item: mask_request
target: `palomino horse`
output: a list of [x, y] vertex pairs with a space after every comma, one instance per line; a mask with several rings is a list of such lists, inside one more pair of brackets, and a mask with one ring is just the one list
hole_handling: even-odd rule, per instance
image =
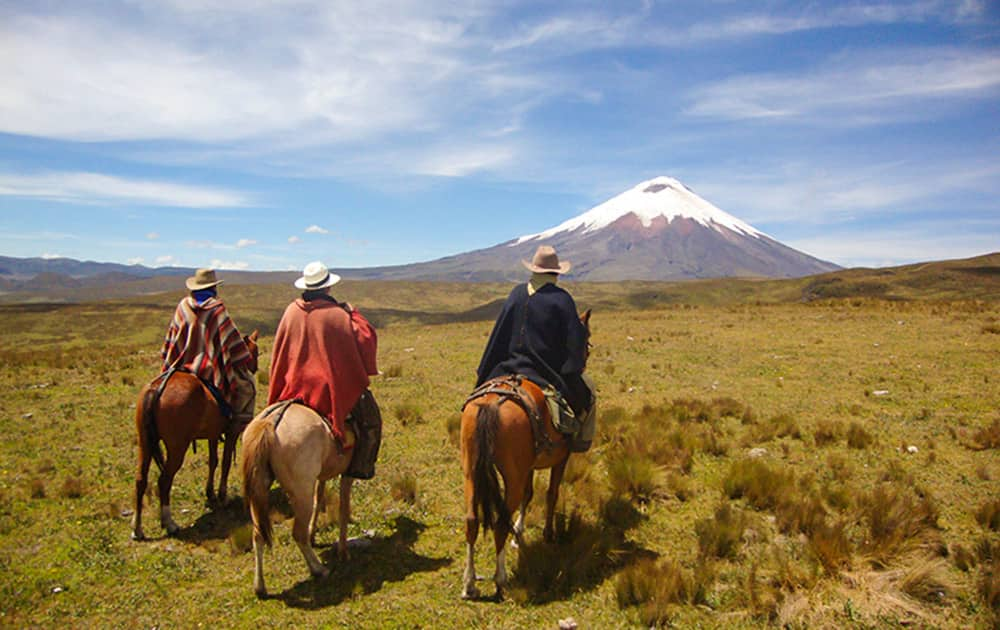
[[[467, 556], [462, 597], [468, 599], [480, 597], [475, 582], [474, 553], [480, 522], [485, 530], [493, 528], [496, 557], [494, 580], [499, 598], [508, 579], [505, 564], [506, 540], [512, 530], [516, 540], [520, 540], [524, 527], [525, 512], [532, 497], [534, 470], [551, 469], [545, 509], [544, 539], [551, 542], [554, 537], [553, 518], [560, 485], [570, 454], [567, 439], [554, 428], [542, 390], [528, 379], [521, 379], [519, 386], [534, 404], [543, 427], [533, 428], [532, 419], [521, 405], [498, 393], [488, 393], [468, 401], [462, 412], [460, 440], [464, 480]], [[589, 334], [590, 309], [579, 317]], [[520, 505], [520, 513], [515, 523], [511, 526], [511, 516]], [[497, 470], [503, 478], [504, 491], [501, 497]], [[498, 385], [500, 389], [515, 389], [509, 382]]]
[[[272, 525], [269, 513], [269, 490], [275, 478], [287, 494], [294, 513], [293, 537], [302, 553], [311, 575], [325, 578], [330, 572], [315, 553], [312, 544], [317, 519], [324, 503], [324, 487], [327, 480], [340, 475], [340, 497], [338, 554], [341, 561], [348, 558], [346, 531], [350, 516], [350, 497], [352, 478], [342, 474], [350, 467], [354, 449], [343, 449], [333, 437], [325, 419], [307, 406], [292, 401], [273, 405], [261, 412], [247, 427], [244, 433], [242, 455], [243, 487], [253, 523], [253, 545], [255, 556], [254, 592], [263, 599], [267, 593], [263, 577], [263, 546], [272, 544]], [[355, 444], [355, 435], [349, 424], [345, 429], [345, 443]]]
[[[238, 437], [242, 427], [224, 417], [213, 395], [197, 376], [185, 371], [166, 372], [144, 387], [139, 395], [136, 411], [136, 426], [138, 438], [138, 468], [135, 485], [135, 509], [132, 522], [132, 538], [139, 541], [145, 538], [142, 526], [143, 497], [146, 491], [151, 460], [155, 461], [160, 471], [158, 482], [161, 524], [169, 536], [176, 534], [180, 529], [172, 518], [170, 510], [170, 493], [174, 477], [182, 464], [188, 447], [195, 439], [208, 439], [209, 469], [206, 487], [206, 498], [209, 506], [224, 503], [227, 495], [227, 481]], [[251, 371], [256, 372], [258, 355], [257, 330], [243, 338], [249, 348], [252, 359]], [[224, 438], [223, 458], [217, 496], [214, 487], [214, 477], [218, 462], [217, 446], [220, 438]], [[160, 439], [166, 444], [166, 460], [160, 448]], [[168, 379], [165, 384], [160, 383], [164, 378]], [[157, 396], [162, 384], [162, 393]]]

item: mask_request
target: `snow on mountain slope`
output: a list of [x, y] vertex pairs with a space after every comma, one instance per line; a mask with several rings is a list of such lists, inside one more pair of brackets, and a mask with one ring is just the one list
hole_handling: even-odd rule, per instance
[[547, 239], [559, 234], [582, 229], [583, 234], [601, 229], [630, 214], [636, 215], [644, 227], [650, 227], [656, 217], [663, 217], [668, 223], [676, 218], [688, 218], [715, 230], [726, 228], [754, 238], [766, 235], [750, 225], [716, 207], [696, 194], [676, 179], [664, 176], [642, 182], [629, 190], [585, 212], [543, 232], [522, 236], [511, 242], [512, 247], [528, 241]]

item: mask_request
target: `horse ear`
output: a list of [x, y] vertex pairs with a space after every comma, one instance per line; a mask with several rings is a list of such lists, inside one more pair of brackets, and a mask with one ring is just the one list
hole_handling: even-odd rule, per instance
[[259, 334], [258, 330], [256, 328], [249, 336], [250, 340], [254, 341], [255, 342], [258, 340]]
[[589, 327], [589, 321], [592, 313], [592, 309], [588, 309], [580, 316], [580, 320], [584, 325]]

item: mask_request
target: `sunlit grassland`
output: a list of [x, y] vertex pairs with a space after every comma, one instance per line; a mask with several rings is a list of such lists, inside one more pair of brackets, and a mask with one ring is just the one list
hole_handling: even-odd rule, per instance
[[[1000, 587], [1000, 543], [995, 506], [1000, 493], [1000, 306], [995, 302], [882, 301], [853, 298], [807, 304], [781, 302], [773, 285], [754, 297], [754, 283], [729, 284], [740, 300], [725, 300], [726, 283], [707, 283], [683, 300], [671, 297], [677, 287], [650, 283], [572, 286], [581, 308], [595, 307], [590, 372], [597, 382], [604, 417], [594, 449], [572, 461], [560, 504], [559, 542], [541, 543], [542, 496], [548, 475], [539, 475], [524, 548], [507, 556], [515, 580], [504, 602], [459, 600], [465, 546], [458, 451], [449, 435], [491, 327], [489, 303], [504, 297], [509, 286], [346, 282], [336, 291], [380, 323], [380, 368], [386, 373], [372, 382], [386, 422], [376, 479], [355, 484], [352, 536], [374, 535], [344, 566], [325, 545], [320, 556], [334, 569], [328, 580], [310, 580], [286, 521], [276, 526], [276, 545], [266, 555], [265, 570], [273, 598], [259, 602], [253, 595], [244, 510], [239, 500], [215, 514], [204, 508], [205, 445], [189, 456], [174, 485], [173, 509], [183, 535], [163, 539], [152, 495], [146, 515], [147, 543], [128, 540], [134, 469], [134, 396], [157, 371], [159, 344], [179, 293], [60, 307], [3, 307], [0, 345], [0, 499], [0, 626], [190, 626], [549, 627], [571, 615], [585, 628], [672, 622], [682, 626], [844, 625], [982, 627], [995, 623]], [[258, 408], [264, 407], [271, 335], [292, 290], [278, 286], [224, 287], [223, 295], [243, 332], [260, 327], [264, 337]], [[491, 537], [481, 537], [477, 565], [483, 575], [492, 575]], [[328, 546], [337, 535], [326, 517], [318, 540]], [[242, 495], [235, 474], [230, 488]]]

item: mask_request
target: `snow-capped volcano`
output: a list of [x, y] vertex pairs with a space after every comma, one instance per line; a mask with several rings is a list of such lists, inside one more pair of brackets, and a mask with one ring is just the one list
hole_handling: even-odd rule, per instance
[[585, 212], [543, 232], [518, 237], [512, 245], [516, 245], [531, 240], [543, 240], [564, 232], [572, 232], [581, 228], [583, 234], [607, 227], [628, 214], [635, 214], [642, 226], [649, 228], [658, 217], [669, 222], [676, 218], [691, 219], [706, 227], [716, 229], [727, 228], [752, 237], [764, 236], [762, 232], [711, 204], [676, 179], [664, 175], [641, 183], [631, 189]]
[[570, 279], [604, 281], [636, 279], [649, 280], [673, 280], [737, 276], [770, 277], [799, 277], [836, 270], [837, 266], [792, 249], [703, 199], [675, 178], [661, 176], [641, 183], [579, 215], [541, 232], [525, 235], [491, 247], [414, 265], [347, 272], [349, 277], [485, 281], [522, 280], [527, 273], [520, 261], [529, 260], [540, 244], [554, 245], [561, 260], [573, 262]]

